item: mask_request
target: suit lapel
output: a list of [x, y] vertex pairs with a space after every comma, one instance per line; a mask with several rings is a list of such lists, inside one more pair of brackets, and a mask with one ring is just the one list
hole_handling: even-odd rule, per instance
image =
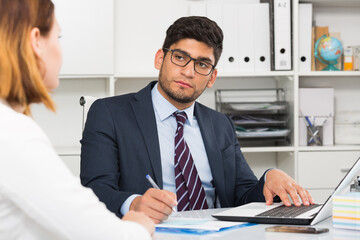
[[208, 112], [202, 106], [195, 102], [195, 110], [194, 110], [197, 121], [198, 121], [201, 133], [204, 143], [212, 174], [215, 187], [221, 203], [229, 202], [226, 198], [225, 185], [224, 179], [225, 179], [224, 175], [224, 171], [222, 161], [221, 162], [222, 156], [220, 150], [216, 142], [216, 136], [214, 130], [212, 120]]
[[134, 95], [135, 101], [131, 101], [130, 103], [134, 112], [137, 122], [142, 133], [153, 171], [155, 176], [155, 180], [160, 188], [163, 188], [160, 148], [159, 147], [159, 143], [155, 116], [152, 103], [151, 94], [151, 90], [156, 82], [152, 82], [146, 87]]

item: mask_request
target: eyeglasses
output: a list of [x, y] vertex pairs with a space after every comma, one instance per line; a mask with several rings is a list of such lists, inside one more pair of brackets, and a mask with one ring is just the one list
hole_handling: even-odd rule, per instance
[[190, 57], [188, 54], [180, 50], [176, 49], [175, 50], [164, 48], [165, 50], [170, 51], [171, 51], [171, 62], [176, 65], [181, 67], [185, 67], [192, 60], [194, 60], [194, 69], [198, 74], [206, 76], [210, 74], [213, 70], [215, 66], [205, 60], [201, 60]]

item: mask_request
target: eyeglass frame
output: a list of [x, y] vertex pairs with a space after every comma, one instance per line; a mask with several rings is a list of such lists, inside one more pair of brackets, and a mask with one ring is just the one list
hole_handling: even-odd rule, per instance
[[[206, 61], [204, 61], [193, 58], [187, 53], [178, 49], [171, 49], [165, 48], [162, 50], [171, 51], [171, 55], [170, 58], [171, 62], [177, 66], [184, 67], [188, 65], [193, 59], [194, 63], [196, 63], [196, 61], [204, 62]], [[174, 51], [180, 52], [188, 56], [191, 59], [184, 65], [179, 65], [173, 62], [172, 58]], [[194, 64], [194, 71], [199, 74], [203, 76], [207, 76], [211, 74], [215, 68], [215, 65], [212, 64], [208, 62], [205, 62], [210, 65], [211, 65], [211, 69], [209, 73], [207, 74], [203, 74], [198, 72], [195, 67], [196, 64]]]

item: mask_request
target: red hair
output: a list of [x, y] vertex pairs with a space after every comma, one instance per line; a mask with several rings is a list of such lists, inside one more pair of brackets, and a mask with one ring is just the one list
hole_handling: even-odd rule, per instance
[[30, 40], [30, 33], [33, 28], [39, 28], [41, 36], [46, 37], [49, 33], [54, 23], [54, 4], [49, 0], [0, 0], [0, 98], [4, 99], [10, 104], [19, 104], [25, 108], [24, 114], [30, 115], [30, 110], [29, 105], [32, 103], [42, 103], [51, 110], [55, 112], [55, 105], [43, 81], [43, 77], [40, 71], [40, 67], [41, 61], [34, 52]]

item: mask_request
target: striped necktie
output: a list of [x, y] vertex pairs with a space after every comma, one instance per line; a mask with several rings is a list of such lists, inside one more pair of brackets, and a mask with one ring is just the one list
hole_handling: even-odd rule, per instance
[[178, 211], [206, 209], [208, 208], [205, 192], [200, 179], [195, 165], [191, 155], [190, 150], [187, 145], [183, 136], [183, 132], [185, 121], [187, 117], [186, 112], [176, 112], [173, 114], [176, 118], [177, 124], [177, 128], [175, 136], [175, 157], [174, 161], [175, 169], [175, 176], [176, 192], [178, 204]]

